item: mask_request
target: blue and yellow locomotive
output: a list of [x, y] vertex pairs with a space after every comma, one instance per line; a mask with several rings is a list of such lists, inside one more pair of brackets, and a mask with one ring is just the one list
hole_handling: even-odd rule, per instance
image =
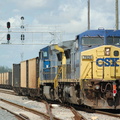
[[71, 41], [64, 41], [61, 43], [48, 46], [45, 48], [41, 49], [39, 54], [40, 58], [40, 62], [39, 66], [40, 72], [40, 96], [44, 96], [48, 99], [54, 100], [58, 100], [62, 102], [67, 102], [75, 104], [84, 105], [86, 105], [94, 108], [103, 109], [119, 109], [120, 107], [120, 30], [109, 30], [100, 29], [96, 30], [89, 30], [81, 34], [77, 35], [76, 39]]

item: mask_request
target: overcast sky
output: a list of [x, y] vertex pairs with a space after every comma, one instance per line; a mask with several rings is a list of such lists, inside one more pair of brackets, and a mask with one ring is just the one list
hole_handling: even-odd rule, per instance
[[[58, 40], [56, 42], [64, 40], [74, 40], [76, 35], [87, 30], [87, 2], [88, 0], [38, 0], [0, 0], [0, 29], [1, 33], [0, 39], [0, 43], [5, 43], [7, 42], [6, 37], [8, 30], [6, 27], [6, 23], [9, 21], [11, 24], [10, 32], [11, 36], [11, 40], [10, 41], [12, 44], [21, 43], [20, 36], [22, 32], [20, 31], [37, 31], [41, 32], [45, 31], [47, 33], [28, 33], [24, 33], [25, 35], [25, 39], [24, 43], [34, 43], [38, 44], [43, 43], [54, 43], [54, 39]], [[90, 24], [91, 22], [90, 28], [93, 29], [103, 28], [106, 29], [115, 29], [115, 0], [90, 0], [91, 10], [90, 9], [91, 20]], [[0, 66], [2, 65], [6, 66], [11, 67], [13, 63], [18, 63], [22, 60], [33, 58], [38, 56], [38, 53], [41, 48], [45, 46], [41, 45], [2, 45], [4, 44], [0, 45]], [[24, 30], [23, 30], [19, 27], [23, 24], [25, 28]], [[21, 16], [24, 16], [24, 21], [20, 20]], [[59, 32], [53, 35], [53, 32], [57, 32], [55, 31]], [[120, 2], [119, 5], [120, 7]]]

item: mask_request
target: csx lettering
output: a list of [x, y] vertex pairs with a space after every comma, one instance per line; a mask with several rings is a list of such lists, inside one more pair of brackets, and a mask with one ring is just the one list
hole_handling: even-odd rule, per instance
[[119, 66], [117, 62], [119, 59], [120, 58], [98, 58], [96, 61], [96, 65], [100, 66], [98, 67], [107, 66], [105, 67], [114, 66]]

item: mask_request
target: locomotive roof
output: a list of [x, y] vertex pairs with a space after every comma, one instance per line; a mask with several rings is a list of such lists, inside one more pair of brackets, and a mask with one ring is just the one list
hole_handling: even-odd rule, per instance
[[97, 30], [88, 30], [78, 35], [78, 36], [82, 37], [89, 36], [94, 36], [92, 37], [99, 36], [107, 36], [105, 37], [112, 36], [120, 36], [120, 30], [109, 30], [99, 29]]

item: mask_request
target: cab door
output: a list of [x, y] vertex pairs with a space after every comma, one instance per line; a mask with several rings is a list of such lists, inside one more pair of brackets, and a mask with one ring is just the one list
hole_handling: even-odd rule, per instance
[[43, 80], [47, 80], [50, 79], [50, 60], [49, 55], [50, 57], [49, 52], [49, 46], [44, 48], [40, 51], [40, 69], [41, 67], [40, 72], [40, 77], [41, 75]]

